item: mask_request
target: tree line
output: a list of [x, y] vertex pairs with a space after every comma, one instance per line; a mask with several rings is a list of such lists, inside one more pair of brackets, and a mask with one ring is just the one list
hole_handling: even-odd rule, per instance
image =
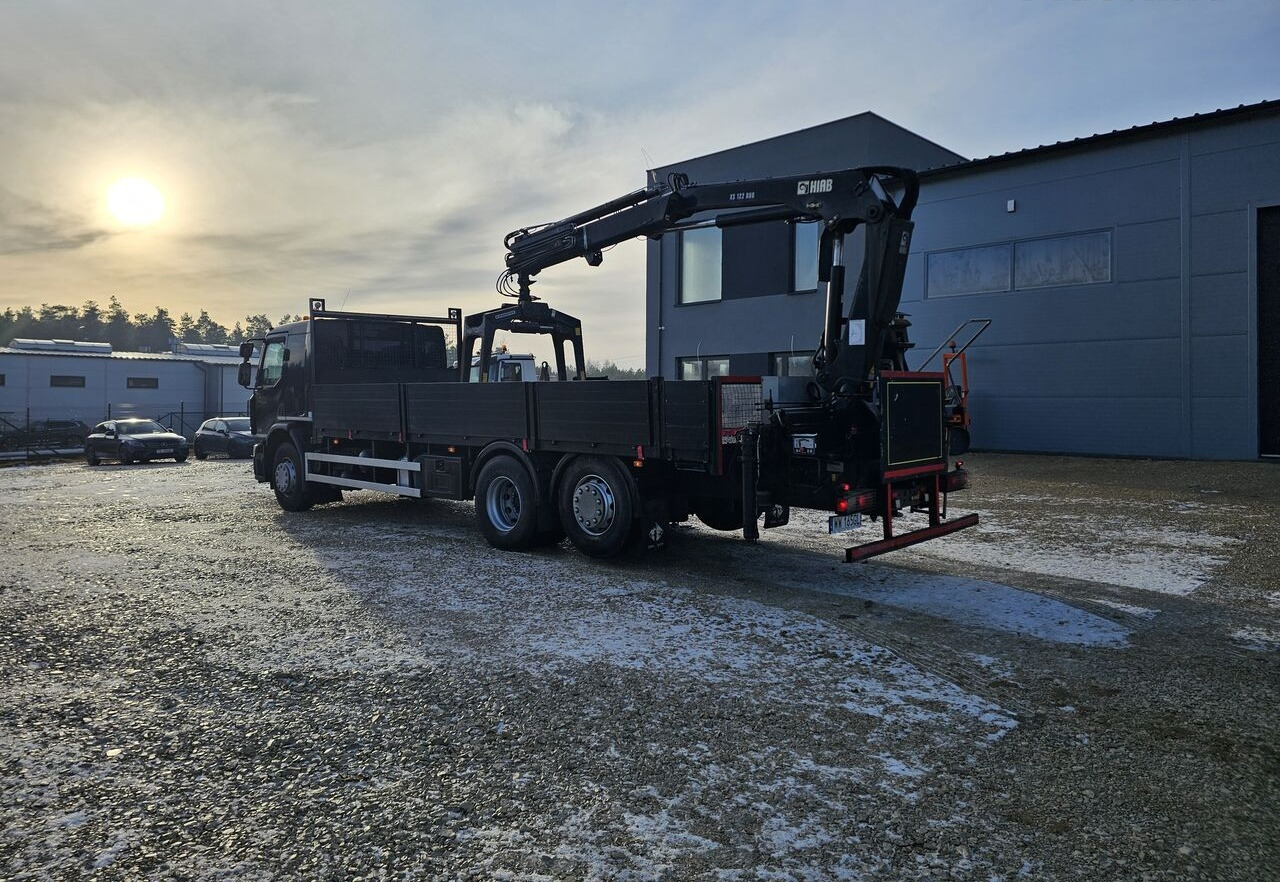
[[43, 303], [37, 310], [31, 307], [9, 308], [0, 314], [0, 345], [9, 345], [14, 338], [64, 339], [88, 342], [107, 342], [117, 351], [166, 352], [174, 339], [188, 343], [236, 344], [245, 339], [262, 337], [274, 326], [299, 319], [287, 314], [274, 323], [264, 314], [247, 316], [230, 328], [213, 321], [204, 309], [195, 317], [185, 311], [176, 319], [164, 307], [156, 307], [153, 313], [140, 312], [130, 315], [122, 306], [114, 295], [104, 308], [91, 299], [79, 307]]
[[[0, 314], [0, 346], [8, 346], [15, 338], [56, 339], [109, 343], [115, 351], [168, 352], [174, 338], [186, 343], [237, 344], [245, 339], [262, 338], [271, 328], [302, 318], [285, 314], [273, 323], [265, 314], [249, 315], [229, 328], [216, 322], [202, 309], [196, 317], [185, 311], [175, 320], [167, 309], [157, 306], [153, 313], [138, 312], [131, 316], [122, 306], [114, 295], [105, 308], [90, 299], [80, 307], [43, 304], [37, 310], [31, 307], [9, 308]], [[608, 377], [615, 380], [646, 378], [647, 374], [643, 368], [626, 369], [609, 360], [599, 362], [588, 359], [585, 372], [590, 377]], [[456, 351], [451, 344], [449, 356], [456, 359]]]

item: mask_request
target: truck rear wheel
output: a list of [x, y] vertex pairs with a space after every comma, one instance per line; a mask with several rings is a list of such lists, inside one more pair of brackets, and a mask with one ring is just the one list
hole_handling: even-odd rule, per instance
[[284, 442], [277, 446], [273, 460], [272, 485], [278, 503], [283, 510], [294, 512], [304, 511], [311, 507], [312, 501], [307, 492], [303, 475], [302, 459], [296, 447], [291, 442]]
[[538, 543], [537, 516], [534, 485], [529, 473], [520, 462], [509, 456], [497, 456], [485, 465], [477, 478], [475, 496], [476, 517], [481, 531], [491, 546], [506, 550], [525, 550]]
[[635, 537], [639, 523], [634, 516], [635, 488], [630, 476], [613, 460], [595, 457], [583, 457], [572, 462], [560, 479], [558, 498], [558, 512], [566, 533], [573, 545], [588, 556], [602, 558], [616, 555], [623, 551]]

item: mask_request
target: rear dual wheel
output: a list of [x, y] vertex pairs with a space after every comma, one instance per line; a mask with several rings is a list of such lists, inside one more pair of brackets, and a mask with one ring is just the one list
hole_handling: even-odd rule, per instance
[[560, 477], [557, 496], [557, 507], [561, 523], [572, 544], [588, 556], [600, 558], [615, 556], [625, 550], [637, 536], [640, 523], [635, 514], [638, 491], [630, 475], [614, 460], [600, 457], [580, 457], [571, 462]]

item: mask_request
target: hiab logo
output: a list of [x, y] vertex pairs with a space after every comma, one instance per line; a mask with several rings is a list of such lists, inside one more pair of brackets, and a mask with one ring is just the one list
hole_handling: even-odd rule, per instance
[[815, 179], [817, 180], [801, 181], [797, 183], [797, 195], [809, 195], [830, 192], [833, 188], [833, 179]]

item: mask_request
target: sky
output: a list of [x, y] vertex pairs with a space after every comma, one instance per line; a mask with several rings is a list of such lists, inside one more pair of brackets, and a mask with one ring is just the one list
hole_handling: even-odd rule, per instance
[[[174, 316], [203, 309], [228, 327], [248, 314], [303, 313], [311, 295], [350, 310], [436, 314], [453, 305], [469, 313], [502, 304], [495, 290], [507, 231], [564, 217], [644, 185], [645, 170], [870, 110], [967, 157], [977, 157], [1280, 96], [1280, 6], [1273, 0], [971, 0], [884, 2], [485, 2], [72, 2], [9, 0], [0, 5], [0, 308], [119, 299], [131, 313], [166, 307]], [[644, 365], [644, 244], [622, 243], [594, 270], [580, 261], [543, 271], [534, 293], [583, 320], [588, 358]], [[151, 226], [124, 226], [107, 209], [107, 188], [126, 176], [145, 178], [163, 194], [166, 212]]]

